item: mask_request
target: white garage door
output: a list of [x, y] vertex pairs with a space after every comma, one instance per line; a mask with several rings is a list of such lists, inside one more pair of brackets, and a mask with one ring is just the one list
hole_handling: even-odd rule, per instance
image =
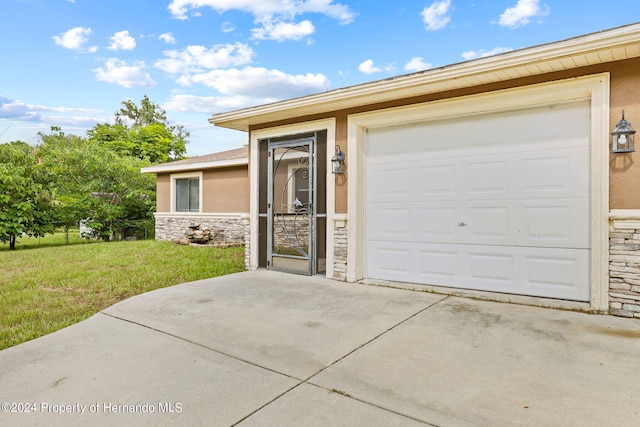
[[365, 142], [366, 176], [366, 277], [370, 278], [583, 301], [589, 301], [590, 291], [590, 107], [588, 102], [574, 103], [368, 130]]

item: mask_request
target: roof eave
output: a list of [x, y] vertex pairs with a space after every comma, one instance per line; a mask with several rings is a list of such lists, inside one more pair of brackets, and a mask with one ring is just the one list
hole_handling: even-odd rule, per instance
[[298, 117], [324, 113], [410, 97], [451, 90], [548, 73], [632, 58], [640, 56], [640, 23], [556, 42], [419, 72], [279, 102], [213, 115], [208, 121], [216, 126], [248, 132], [250, 126]]
[[141, 169], [141, 173], [159, 173], [182, 172], [197, 170], [212, 169], [248, 165], [248, 161], [247, 157], [242, 159], [233, 159], [209, 162], [191, 163], [175, 165], [170, 164], [150, 166]]

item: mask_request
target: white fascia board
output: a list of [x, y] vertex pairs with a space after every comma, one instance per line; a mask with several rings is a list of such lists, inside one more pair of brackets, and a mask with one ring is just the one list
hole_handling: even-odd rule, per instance
[[212, 162], [190, 163], [175, 165], [168, 164], [145, 167], [141, 169], [141, 173], [164, 173], [197, 170], [211, 169], [235, 166], [248, 165], [248, 159], [231, 159], [229, 160], [214, 161]]
[[322, 113], [410, 97], [473, 86], [505, 80], [505, 75], [523, 77], [626, 59], [640, 56], [640, 23], [552, 43], [514, 51], [424, 71], [294, 99], [214, 115], [208, 120], [213, 125], [237, 130], [248, 131], [250, 125], [302, 116]]

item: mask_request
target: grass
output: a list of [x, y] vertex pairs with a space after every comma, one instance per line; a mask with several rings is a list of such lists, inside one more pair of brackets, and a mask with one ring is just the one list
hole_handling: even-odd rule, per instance
[[140, 241], [51, 246], [16, 251], [0, 250], [0, 264], [2, 271], [0, 278], [0, 350], [44, 335], [78, 322], [117, 302], [141, 293], [181, 283], [238, 272], [244, 270], [244, 248], [198, 248], [151, 240]]
[[[29, 237], [27, 236], [18, 238], [16, 246], [16, 250], [50, 247], [53, 246], [61, 246], [69, 244], [78, 244], [95, 243], [95, 240], [83, 239], [80, 235], [79, 228], [70, 228], [68, 235], [68, 243], [67, 241], [67, 237], [62, 229], [56, 229], [56, 234], [48, 234], [43, 237]], [[0, 252], [9, 250], [9, 245], [0, 243]]]

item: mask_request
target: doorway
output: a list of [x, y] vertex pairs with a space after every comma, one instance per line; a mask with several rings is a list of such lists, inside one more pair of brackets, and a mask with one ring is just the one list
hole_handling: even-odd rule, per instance
[[265, 261], [265, 266], [269, 269], [299, 274], [310, 275], [325, 273], [326, 255], [325, 229], [326, 225], [326, 203], [324, 199], [326, 184], [326, 136], [319, 138], [317, 133], [308, 134], [260, 141], [261, 145], [261, 195], [266, 192], [266, 197], [261, 197], [266, 203], [261, 203], [260, 216], [261, 223], [260, 250], [265, 255], [259, 257]]

